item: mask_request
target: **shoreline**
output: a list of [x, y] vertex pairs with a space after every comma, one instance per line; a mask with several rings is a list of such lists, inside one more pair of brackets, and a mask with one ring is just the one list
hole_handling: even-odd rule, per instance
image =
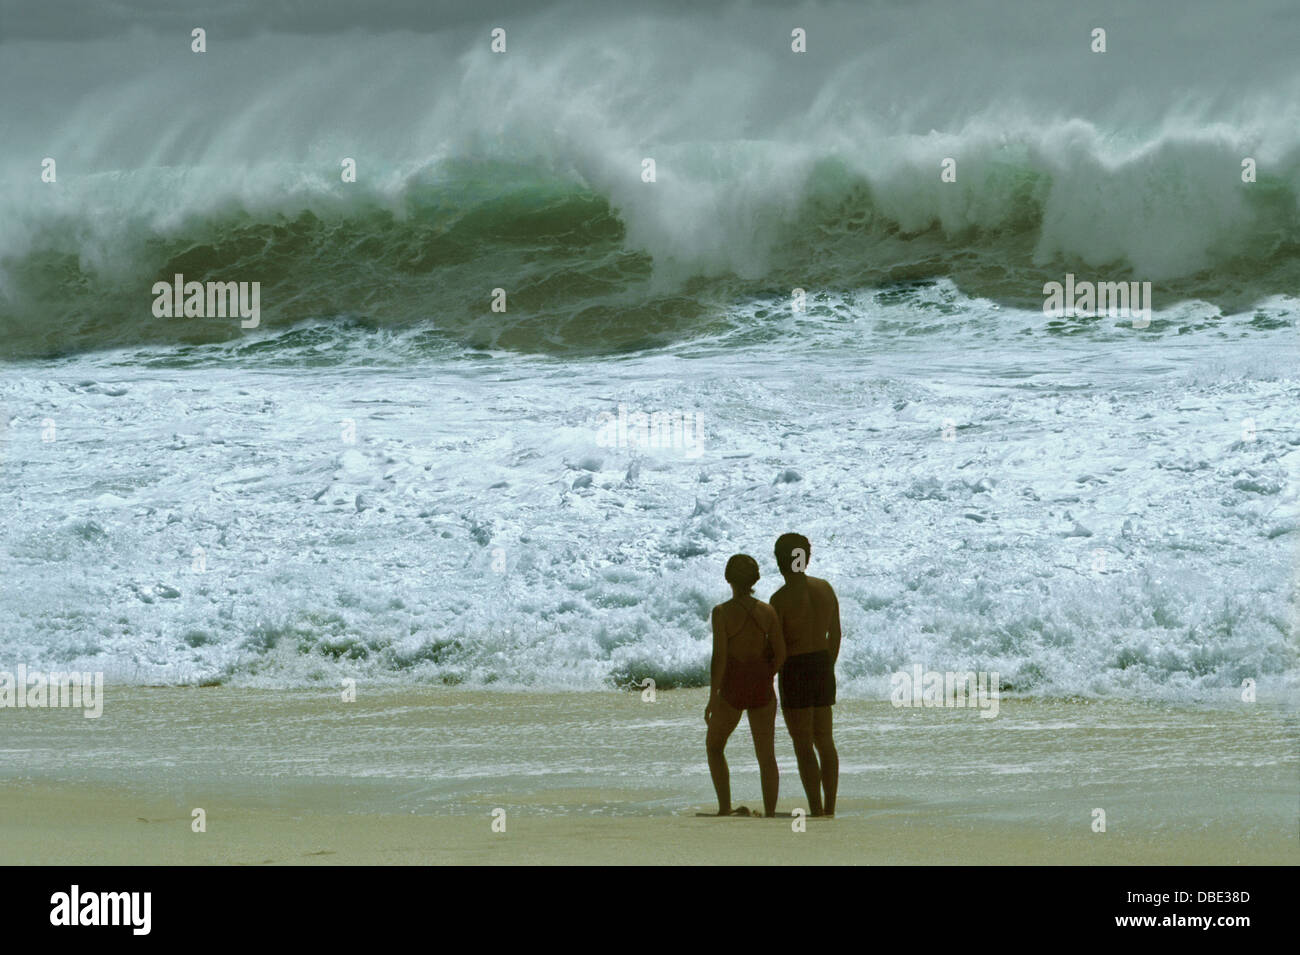
[[[660, 691], [654, 705], [631, 693], [502, 693], [456, 689], [359, 690], [356, 703], [343, 704], [336, 692], [117, 688], [98, 721], [77, 711], [0, 710], [7, 740], [0, 766], [0, 843], [10, 864], [1011, 864], [1300, 864], [1297, 805], [1300, 777], [1296, 714], [1277, 706], [1232, 709], [1151, 704], [1005, 700], [995, 720], [968, 711], [900, 710], [886, 703], [848, 700], [835, 707], [842, 785], [835, 819], [807, 819], [799, 832], [791, 818], [696, 818], [714, 808], [703, 748], [703, 690]], [[743, 721], [727, 749], [735, 805], [760, 806], [748, 730]], [[788, 737], [777, 719], [782, 814], [804, 804]], [[205, 811], [206, 833], [190, 829], [195, 808]], [[1091, 831], [1096, 808], [1106, 812], [1107, 832]], [[506, 832], [493, 832], [494, 810], [504, 810]]]

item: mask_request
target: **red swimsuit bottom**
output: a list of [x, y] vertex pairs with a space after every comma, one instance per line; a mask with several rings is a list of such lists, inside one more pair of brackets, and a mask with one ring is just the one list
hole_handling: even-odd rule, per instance
[[742, 710], [764, 707], [775, 700], [773, 685], [774, 670], [766, 659], [743, 661], [728, 658], [720, 695], [733, 709]]

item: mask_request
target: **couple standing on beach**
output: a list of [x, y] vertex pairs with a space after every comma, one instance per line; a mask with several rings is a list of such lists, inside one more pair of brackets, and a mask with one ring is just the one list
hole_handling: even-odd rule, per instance
[[838, 776], [838, 758], [832, 735], [832, 706], [835, 701], [834, 665], [840, 648], [841, 631], [837, 598], [828, 582], [805, 574], [812, 546], [803, 535], [787, 533], [776, 540], [775, 557], [785, 583], [766, 604], [753, 596], [753, 585], [761, 578], [756, 560], [742, 553], [729, 558], [724, 574], [733, 591], [733, 599], [712, 608], [713, 645], [710, 700], [705, 709], [707, 758], [719, 805], [719, 815], [749, 815], [748, 809], [731, 807], [729, 772], [723, 749], [745, 711], [747, 715], [759, 765], [765, 817], [775, 815], [779, 783], [774, 745], [776, 701], [772, 677], [779, 673], [780, 701], [784, 721], [791, 736], [811, 816], [834, 816]]

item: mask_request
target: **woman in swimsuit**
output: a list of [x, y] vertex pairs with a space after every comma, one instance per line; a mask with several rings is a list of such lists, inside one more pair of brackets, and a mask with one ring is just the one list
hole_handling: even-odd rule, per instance
[[772, 680], [785, 661], [786, 651], [779, 620], [772, 607], [752, 596], [753, 588], [760, 576], [756, 560], [740, 553], [729, 559], [724, 574], [733, 591], [733, 599], [712, 608], [713, 645], [710, 698], [705, 711], [707, 761], [718, 798], [719, 815], [748, 814], [744, 806], [732, 811], [728, 768], [723, 751], [743, 712], [748, 711], [748, 720], [759, 764], [765, 816], [775, 814], [779, 781], [774, 746], [776, 700]]

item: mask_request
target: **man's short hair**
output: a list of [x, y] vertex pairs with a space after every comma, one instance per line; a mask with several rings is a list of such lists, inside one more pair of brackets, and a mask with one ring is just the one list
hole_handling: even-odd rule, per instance
[[[806, 568], [811, 556], [811, 544], [805, 536], [795, 533], [787, 533], [782, 535], [777, 539], [774, 550], [776, 560], [781, 573], [786, 574], [803, 572]], [[801, 567], [795, 571], [793, 564], [802, 555]]]

